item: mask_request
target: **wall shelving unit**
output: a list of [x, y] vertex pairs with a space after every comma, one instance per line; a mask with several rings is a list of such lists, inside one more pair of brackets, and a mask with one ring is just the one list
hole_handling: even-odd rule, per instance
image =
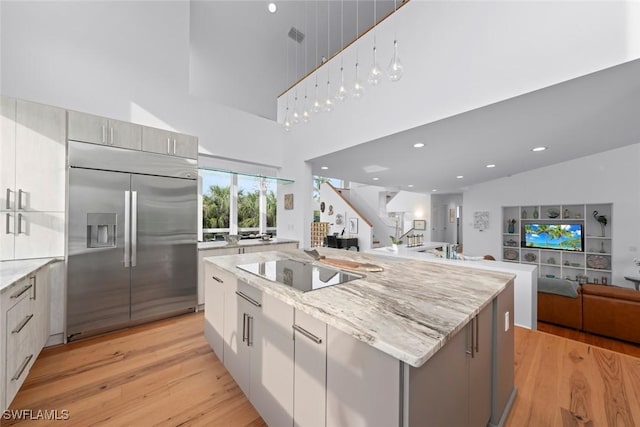
[[[544, 205], [512, 206], [503, 207], [502, 261], [538, 265], [539, 277], [566, 278], [588, 283], [611, 284], [612, 276], [612, 219], [613, 207], [611, 203], [594, 204]], [[583, 224], [584, 252], [577, 252], [564, 250], [523, 247], [524, 235], [523, 226], [528, 223], [545, 224]], [[603, 229], [593, 214], [594, 210], [607, 218], [608, 224]], [[510, 229], [510, 221], [515, 221]]]

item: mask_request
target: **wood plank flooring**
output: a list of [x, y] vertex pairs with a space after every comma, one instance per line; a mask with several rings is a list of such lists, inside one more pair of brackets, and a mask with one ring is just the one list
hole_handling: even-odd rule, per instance
[[[0, 420], [0, 425], [129, 426], [265, 426], [263, 421], [210, 349], [203, 336], [203, 313], [195, 313], [145, 325], [66, 345], [45, 349], [38, 359], [12, 405], [11, 410], [28, 409], [35, 411], [42, 409], [70, 411], [67, 421], [36, 421]], [[517, 427], [640, 426], [640, 359], [598, 348], [594, 346], [541, 332], [516, 328], [516, 350], [515, 379], [518, 394], [506, 426]]]

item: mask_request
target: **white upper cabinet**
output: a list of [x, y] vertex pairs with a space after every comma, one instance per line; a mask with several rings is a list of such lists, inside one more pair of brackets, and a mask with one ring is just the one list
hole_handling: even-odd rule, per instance
[[15, 173], [16, 185], [13, 200], [15, 211], [63, 212], [65, 208], [65, 166], [66, 152], [65, 129], [65, 110], [41, 104], [17, 100], [16, 123]]
[[194, 159], [198, 158], [198, 138], [188, 135], [180, 134], [160, 129], [148, 127], [143, 127], [142, 138], [142, 150], [152, 152]]
[[73, 111], [69, 111], [68, 116], [69, 122], [68, 139], [71, 140], [106, 145], [123, 148], [138, 150], [142, 149], [142, 126], [136, 124], [95, 116], [90, 114]]
[[16, 98], [1, 97], [0, 100], [0, 190], [0, 211], [8, 211], [13, 210], [13, 192], [15, 189], [15, 135], [16, 124], [15, 120], [16, 114]]

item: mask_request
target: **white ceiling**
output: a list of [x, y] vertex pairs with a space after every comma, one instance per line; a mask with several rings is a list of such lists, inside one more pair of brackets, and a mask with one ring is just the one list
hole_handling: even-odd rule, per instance
[[[376, 8], [376, 22], [402, 4], [402, 0], [345, 0], [299, 0], [275, 1], [278, 11], [272, 15], [267, 9], [268, 1], [250, 1], [190, 0], [190, 92], [196, 96], [210, 97], [222, 104], [266, 118], [275, 120], [277, 97], [294, 83], [320, 64], [323, 57], [332, 56], [356, 37], [356, 9], [358, 13], [358, 35], [371, 27], [374, 21], [374, 4]], [[297, 43], [287, 36], [292, 26], [306, 34], [302, 44]]]
[[[640, 59], [625, 64], [575, 79], [511, 99], [310, 160], [314, 174], [408, 191], [447, 193], [461, 192], [468, 186], [616, 148], [640, 142]], [[531, 152], [532, 147], [545, 146], [549, 149], [541, 152]], [[415, 142], [423, 142], [426, 146], [420, 149], [412, 148]], [[486, 164], [495, 164], [496, 168], [486, 168]], [[558, 185], [562, 185], [562, 177], [558, 176]], [[386, 170], [370, 172], [382, 168]]]

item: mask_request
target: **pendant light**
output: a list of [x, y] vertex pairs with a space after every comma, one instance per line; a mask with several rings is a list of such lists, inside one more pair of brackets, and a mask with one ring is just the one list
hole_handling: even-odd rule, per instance
[[[292, 116], [292, 123], [295, 125], [300, 123], [302, 119], [301, 115], [298, 109], [298, 85], [296, 85], [294, 96], [294, 106]], [[299, 44], [296, 40], [294, 45], [295, 49], [295, 75], [294, 79], [296, 82], [299, 76], [298, 71], [298, 44]], [[295, 24], [295, 19], [294, 22]]]
[[341, 79], [335, 98], [337, 101], [342, 102], [347, 98], [348, 92], [345, 86], [344, 79], [344, 69], [343, 67], [344, 49], [344, 0], [341, 0], [341, 46], [340, 77]]
[[[307, 92], [307, 88], [308, 84], [305, 83], [304, 97], [304, 101], [302, 115], [302, 121], [307, 124], [310, 121], [311, 117], [308, 99]], [[304, 56], [305, 56], [304, 61], [305, 66], [304, 73], [306, 73], [308, 69], [307, 63], [308, 53], [308, 37], [305, 37]], [[305, 34], [308, 34], [308, 2], [305, 2], [305, 26], [304, 30]]]
[[327, 96], [325, 101], [324, 110], [326, 112], [331, 112], [333, 109], [333, 103], [331, 94], [330, 83], [330, 66], [329, 62], [330, 54], [330, 0], [327, 0], [327, 42], [328, 40], [327, 49], [326, 65], [327, 69]]
[[[314, 113], [318, 113], [322, 112], [323, 106], [319, 96], [318, 77], [318, 66], [316, 62], [315, 80], [315, 87], [314, 85], [315, 95], [314, 100], [312, 104], [311, 111]], [[315, 6], [316, 6], [315, 15], [315, 56], [317, 62], [318, 59], [318, 1], [316, 1]]]
[[403, 75], [403, 67], [398, 56], [397, 30], [397, 16], [395, 16], [397, 9], [396, 0], [394, 0], [394, 25], [396, 29], [394, 32], [396, 36], [395, 38], [394, 36], [393, 54], [392, 58], [387, 69], [387, 74], [390, 81], [395, 82], [399, 81]]
[[[286, 96], [286, 102], [285, 113], [282, 124], [285, 131], [289, 132], [292, 126], [289, 115], [289, 91], [287, 91]], [[288, 42], [289, 41], [285, 40], [286, 58], [286, 78], [287, 76], [286, 84], [289, 84], [289, 55]]]
[[[355, 73], [355, 77], [351, 95], [355, 99], [360, 99], [364, 94], [364, 87], [361, 82], [359, 78], [359, 63], [358, 44], [355, 45], [356, 52]], [[359, 0], [356, 0], [356, 38], [355, 40], [357, 44], [359, 37]]]
[[382, 71], [379, 66], [377, 62], [376, 51], [376, 37], [377, 15], [377, 2], [378, 1], [374, 0], [374, 11], [373, 34], [373, 64], [368, 77], [368, 83], [375, 86], [382, 82]]

